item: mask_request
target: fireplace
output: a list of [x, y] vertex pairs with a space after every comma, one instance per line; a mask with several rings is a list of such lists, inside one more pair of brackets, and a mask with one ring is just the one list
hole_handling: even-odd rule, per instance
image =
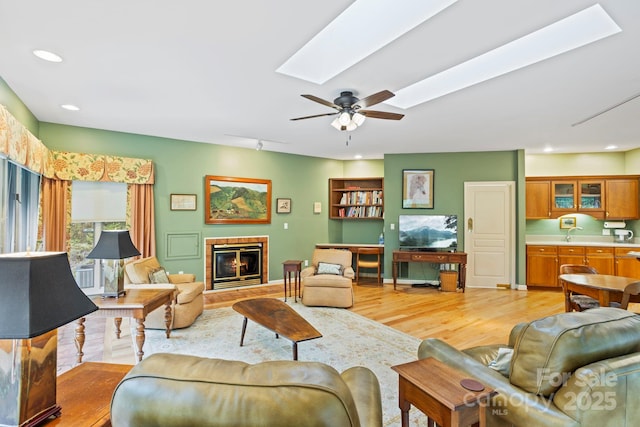
[[[269, 260], [268, 255], [269, 241], [268, 236], [236, 236], [232, 237], [209, 237], [204, 239], [205, 255], [204, 273], [206, 290], [219, 290], [228, 288], [267, 284], [269, 276]], [[219, 251], [221, 256], [216, 256]]]
[[248, 244], [229, 245], [225, 244], [212, 246], [212, 277], [213, 289], [217, 289], [260, 284], [262, 280], [262, 243]]

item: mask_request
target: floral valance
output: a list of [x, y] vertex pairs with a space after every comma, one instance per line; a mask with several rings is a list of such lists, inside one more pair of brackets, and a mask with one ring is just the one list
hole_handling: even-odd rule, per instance
[[50, 150], [9, 113], [4, 106], [0, 105], [0, 153], [16, 163], [25, 167], [48, 178], [64, 180], [107, 181], [136, 184], [154, 184], [153, 164], [152, 160], [92, 154], [61, 152]]
[[53, 177], [63, 180], [108, 181], [135, 184], [154, 184], [153, 164], [152, 160], [101, 155], [51, 151], [50, 164], [53, 170]]

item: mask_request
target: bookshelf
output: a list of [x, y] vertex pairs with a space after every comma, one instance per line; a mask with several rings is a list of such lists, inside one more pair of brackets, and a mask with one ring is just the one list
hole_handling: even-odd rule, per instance
[[371, 219], [378, 220], [383, 219], [384, 208], [383, 193], [383, 177], [371, 177], [369, 178], [333, 178], [329, 179], [329, 189], [330, 219], [351, 220]]

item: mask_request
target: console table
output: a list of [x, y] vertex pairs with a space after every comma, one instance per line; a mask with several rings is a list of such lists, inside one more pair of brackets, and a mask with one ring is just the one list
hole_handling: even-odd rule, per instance
[[422, 262], [442, 264], [459, 264], [459, 283], [458, 287], [464, 292], [465, 288], [466, 272], [467, 254], [463, 252], [439, 252], [417, 251], [398, 250], [393, 252], [392, 266], [393, 268], [393, 279], [394, 291], [396, 288], [398, 269], [398, 263], [403, 262]]

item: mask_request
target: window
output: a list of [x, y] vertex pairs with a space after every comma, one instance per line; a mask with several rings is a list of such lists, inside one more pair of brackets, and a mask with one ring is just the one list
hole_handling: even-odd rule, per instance
[[102, 230], [117, 230], [126, 228], [126, 201], [127, 185], [123, 183], [74, 181], [72, 185], [72, 208], [70, 234], [70, 262], [72, 271], [80, 288], [87, 294], [93, 294], [101, 292], [100, 288], [103, 284], [103, 279], [101, 275], [100, 260], [87, 259], [86, 255], [91, 251], [97, 242]]
[[21, 167], [4, 158], [0, 158], [0, 205], [0, 253], [20, 252], [30, 250], [37, 250], [37, 234], [40, 179], [39, 175]]

